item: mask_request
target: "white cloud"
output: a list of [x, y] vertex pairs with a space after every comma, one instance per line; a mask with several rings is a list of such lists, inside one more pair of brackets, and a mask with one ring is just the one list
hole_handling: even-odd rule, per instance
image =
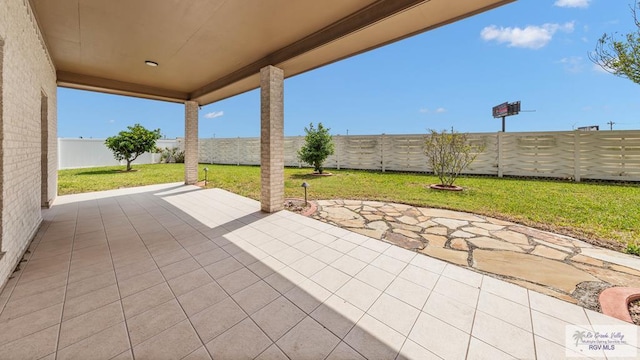
[[554, 4], [554, 6], [560, 7], [573, 8], [586, 8], [589, 6], [590, 0], [557, 0]]
[[423, 108], [419, 109], [419, 112], [422, 113], [438, 113], [436, 114], [445, 113], [447, 110], [443, 107], [438, 107], [436, 110], [432, 111], [431, 110], [427, 108]]
[[540, 49], [549, 43], [552, 39], [555, 33], [559, 31], [570, 33], [574, 31], [574, 21], [563, 24], [548, 23], [541, 26], [528, 26], [524, 28], [514, 27], [499, 27], [492, 25], [484, 28], [481, 32], [481, 37], [486, 41], [496, 41], [499, 43], [508, 43], [508, 47], [517, 47], [535, 49]]
[[572, 56], [570, 57], [565, 57], [558, 61], [561, 64], [563, 64], [565, 70], [571, 73], [577, 73], [581, 72], [584, 68], [584, 60], [582, 57], [578, 56]]
[[111, 123], [115, 123], [115, 120], [111, 119], [112, 120], [108, 120], [108, 123], [113, 124]]
[[213, 111], [215, 112], [211, 112], [204, 115], [205, 118], [210, 119], [211, 119], [223, 116], [224, 115], [224, 111]]

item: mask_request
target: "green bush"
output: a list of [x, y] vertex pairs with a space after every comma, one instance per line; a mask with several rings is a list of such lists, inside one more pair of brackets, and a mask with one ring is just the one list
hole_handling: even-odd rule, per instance
[[312, 123], [310, 123], [309, 127], [304, 129], [306, 133], [304, 146], [298, 151], [298, 156], [300, 160], [314, 167], [314, 171], [323, 174], [323, 165], [326, 158], [334, 153], [334, 144], [328, 128], [323, 127], [322, 123], [318, 123], [317, 130]]
[[161, 153], [161, 157], [160, 162], [167, 163], [184, 163], [184, 159], [185, 155], [183, 150], [179, 150], [179, 148], [173, 147], [172, 148], [166, 147], [165, 149], [160, 151]]

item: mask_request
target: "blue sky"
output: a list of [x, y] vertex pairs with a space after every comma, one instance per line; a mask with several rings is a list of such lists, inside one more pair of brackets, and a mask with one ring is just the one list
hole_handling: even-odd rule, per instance
[[[302, 135], [307, 124], [321, 122], [335, 134], [409, 134], [424, 133], [429, 129], [455, 129], [462, 132], [493, 132], [501, 130], [500, 120], [492, 118], [491, 107], [503, 102], [521, 100], [524, 113], [507, 118], [507, 131], [562, 131], [581, 126], [600, 125], [601, 129], [609, 129], [608, 121], [614, 121], [613, 129], [640, 129], [640, 85], [604, 72], [591, 63], [588, 56], [603, 33], [628, 33], [635, 29], [629, 6], [633, 0], [519, 0], [514, 3], [325, 67], [287, 79], [285, 83], [285, 135]], [[150, 128], [159, 128], [168, 139], [184, 135], [184, 105], [60, 88], [58, 94], [58, 137], [106, 138], [136, 122]], [[259, 137], [259, 91], [255, 90], [201, 108], [199, 125], [200, 137]]]

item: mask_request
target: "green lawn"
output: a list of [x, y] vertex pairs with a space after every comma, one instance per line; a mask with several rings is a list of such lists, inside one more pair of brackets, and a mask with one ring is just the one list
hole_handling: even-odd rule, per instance
[[[287, 197], [303, 197], [303, 191], [300, 185], [304, 180], [310, 184], [309, 193], [310, 199], [368, 199], [459, 210], [501, 218], [544, 229], [590, 239], [607, 241], [622, 244], [640, 240], [640, 184], [632, 185], [576, 183], [560, 181], [534, 180], [482, 177], [462, 177], [455, 183], [465, 188], [465, 192], [445, 192], [427, 189], [427, 185], [438, 182], [434, 176], [419, 174], [384, 173], [349, 170], [328, 170], [335, 174], [330, 177], [315, 177], [309, 175], [310, 169], [287, 168], [285, 172], [285, 189]], [[159, 164], [155, 165], [134, 165], [135, 172], [121, 173], [122, 166], [59, 171], [59, 195], [152, 184], [183, 181], [184, 175], [183, 164]], [[259, 199], [260, 167], [224, 165], [200, 165], [200, 179], [204, 179], [204, 166], [209, 168], [209, 187], [219, 187], [250, 198]]]

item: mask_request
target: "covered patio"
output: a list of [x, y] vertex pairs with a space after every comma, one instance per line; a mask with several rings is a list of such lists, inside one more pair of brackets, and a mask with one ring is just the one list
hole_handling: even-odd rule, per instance
[[[260, 124], [261, 136], [261, 211], [275, 213], [284, 207], [284, 79], [510, 3], [515, 0], [469, 0], [452, 2], [447, 0], [334, 0], [329, 2], [312, 0], [233, 1], [215, 0], [198, 2], [145, 0], [115, 2], [111, 0], [8, 0], [0, 2], [0, 191], [0, 284], [4, 284], [38, 231], [43, 218], [40, 209], [50, 207], [57, 197], [57, 86], [179, 103], [184, 105], [184, 131], [185, 169], [184, 184], [197, 183], [199, 107], [255, 89], [261, 88]], [[393, 67], [378, 70], [389, 72]]]
[[[0, 357], [10, 359], [354, 359], [565, 358], [566, 325], [573, 325], [590, 332], [594, 325], [621, 325], [614, 319], [511, 284], [324, 223], [282, 210], [284, 199], [283, 150], [284, 110], [283, 79], [509, 3], [513, 0], [379, 0], [321, 1], [188, 1], [37, 0], [11, 0], [0, 2], [0, 178], [0, 284]], [[185, 183], [57, 197], [56, 86], [182, 103], [185, 107]], [[190, 184], [197, 182], [198, 107], [260, 87], [261, 91], [261, 149], [262, 197], [260, 203], [217, 189], [203, 190]]]
[[530, 290], [287, 211], [269, 214], [260, 211], [260, 203], [219, 189], [205, 189], [181, 184], [169, 184], [58, 197], [54, 206], [43, 211], [44, 221], [23, 262], [0, 295], [1, 304], [0, 354], [7, 359], [241, 359], [453, 359], [566, 358], [566, 325], [576, 325], [591, 332], [593, 325], [621, 325], [625, 323]]

